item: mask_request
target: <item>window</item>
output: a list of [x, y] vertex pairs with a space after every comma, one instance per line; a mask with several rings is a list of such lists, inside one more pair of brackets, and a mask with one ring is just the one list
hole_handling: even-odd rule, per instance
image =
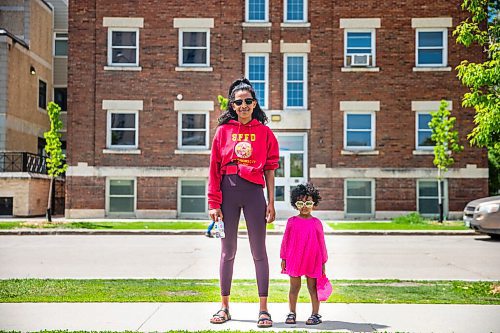
[[267, 84], [268, 80], [268, 55], [246, 54], [246, 76], [251, 82], [255, 90], [259, 104], [264, 110], [268, 108], [267, 98], [268, 92], [268, 88]]
[[268, 0], [246, 0], [246, 22], [268, 22]]
[[[436, 216], [439, 214], [438, 191], [438, 184], [436, 180], [418, 180], [417, 183], [418, 209], [419, 213], [423, 215], [429, 215]], [[446, 196], [445, 191], [446, 187], [445, 180], [441, 182], [441, 197], [443, 201], [443, 207], [446, 212], [447, 203], [445, 205], [445, 200]]]
[[138, 148], [138, 111], [108, 111], [108, 123], [107, 148], [116, 148], [120, 149], [127, 148]]
[[447, 29], [416, 29], [416, 45], [417, 43], [416, 65], [423, 67], [442, 67], [447, 65]]
[[207, 210], [206, 204], [207, 202], [205, 192], [206, 194], [206, 180], [180, 180], [180, 213], [205, 213]]
[[345, 61], [344, 65], [347, 67], [362, 67], [375, 66], [375, 30], [363, 31], [350, 31], [346, 30], [345, 35]]
[[210, 50], [209, 46], [210, 42], [210, 34], [208, 29], [201, 29], [199, 30], [179, 30], [179, 36], [180, 53], [179, 58], [180, 66], [210, 66]]
[[345, 149], [366, 150], [374, 150], [374, 136], [375, 130], [374, 117], [374, 113], [346, 113], [344, 121], [345, 126], [344, 145]]
[[373, 215], [374, 197], [373, 193], [374, 182], [371, 180], [345, 180], [345, 211], [346, 215]]
[[47, 104], [47, 85], [45, 81], [39, 80], [39, 87], [38, 104], [39, 108], [44, 109], [45, 111]]
[[208, 113], [185, 113], [179, 112], [179, 133], [178, 144], [179, 148], [198, 149], [208, 149], [208, 129], [209, 125], [208, 120], [209, 120]]
[[110, 179], [109, 182], [108, 198], [109, 202], [108, 211], [110, 213], [134, 213], [135, 209], [135, 180], [131, 179]]
[[432, 134], [432, 130], [429, 126], [429, 123], [432, 119], [432, 114], [425, 112], [419, 112], [416, 114], [417, 118], [416, 120], [417, 124], [417, 131], [416, 135], [417, 149], [427, 150], [428, 149], [432, 149], [435, 145], [431, 138]]
[[65, 33], [55, 33], [54, 42], [54, 56], [59, 57], [67, 57], [68, 53], [68, 34], [67, 32]]
[[284, 0], [285, 14], [285, 22], [307, 22], [307, 17], [306, 15], [307, 11], [307, 5], [306, 0]]
[[294, 108], [305, 109], [307, 106], [306, 98], [307, 98], [307, 57], [304, 55], [289, 55], [285, 55], [284, 65], [285, 87], [285, 92], [284, 96], [285, 102], [285, 108]]
[[139, 30], [132, 28], [108, 28], [108, 65], [113, 66], [138, 66], [139, 62]]
[[65, 87], [63, 88], [54, 88], [54, 102], [60, 106], [62, 111], [67, 111], [67, 88]]

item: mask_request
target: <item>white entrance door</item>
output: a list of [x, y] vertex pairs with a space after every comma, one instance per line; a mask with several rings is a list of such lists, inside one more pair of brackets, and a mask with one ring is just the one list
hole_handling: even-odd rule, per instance
[[299, 184], [306, 182], [307, 176], [307, 137], [306, 133], [280, 133], [276, 135], [279, 143], [280, 151], [280, 166], [275, 173], [275, 207], [277, 211], [288, 211], [294, 208], [290, 204], [290, 194], [292, 189]]

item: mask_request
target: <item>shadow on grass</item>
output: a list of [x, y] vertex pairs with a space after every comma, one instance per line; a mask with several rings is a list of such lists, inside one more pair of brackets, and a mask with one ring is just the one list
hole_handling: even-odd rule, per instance
[[72, 223], [71, 224], [71, 228], [75, 228], [92, 229], [112, 229], [113, 227], [114, 226], [95, 224], [97, 223], [81, 222], [74, 222]]

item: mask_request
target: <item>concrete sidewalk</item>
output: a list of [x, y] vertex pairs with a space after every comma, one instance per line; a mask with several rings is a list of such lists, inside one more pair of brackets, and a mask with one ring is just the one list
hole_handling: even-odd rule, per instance
[[268, 308], [274, 319], [273, 329], [260, 329], [256, 327], [257, 304], [241, 303], [231, 303], [232, 320], [222, 325], [209, 324], [209, 318], [219, 307], [219, 303], [16, 303], [12, 304], [2, 303], [0, 307], [0, 330], [37, 331], [41, 330], [132, 331], [144, 332], [178, 330], [196, 331], [200, 330], [285, 331], [304, 331], [317, 332], [321, 331], [342, 332], [412, 332], [467, 333], [500, 332], [500, 306], [488, 305], [434, 305], [412, 304], [363, 304], [327, 303], [321, 305], [320, 312], [323, 317], [323, 323], [317, 326], [308, 326], [304, 323], [310, 313], [310, 304], [300, 302], [297, 309], [298, 323], [294, 328], [283, 323], [288, 310], [287, 303], [271, 303]]

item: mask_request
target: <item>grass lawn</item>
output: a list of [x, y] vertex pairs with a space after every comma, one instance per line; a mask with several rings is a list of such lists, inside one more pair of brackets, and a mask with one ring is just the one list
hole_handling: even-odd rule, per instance
[[[39, 279], [10, 279], [0, 281], [0, 302], [6, 303], [21, 302], [217, 302], [219, 298], [219, 281], [214, 280], [134, 279], [107, 280]], [[332, 280], [334, 291], [328, 302], [339, 303], [396, 303], [421, 304], [500, 304], [500, 282], [438, 281], [365, 280]], [[233, 280], [232, 302], [258, 302], [256, 282], [252, 280]], [[271, 280], [269, 302], [288, 302], [288, 280]], [[309, 302], [309, 296], [304, 282], [299, 297], [299, 302]]]
[[[40, 224], [21, 222], [0, 222], [0, 229], [34, 228], [53, 229], [53, 228], [70, 229], [85, 229], [108, 230], [179, 230], [203, 230], [207, 228], [210, 222], [206, 221], [195, 222], [189, 221], [159, 222], [150, 221], [128, 222], [114, 222], [98, 221], [96, 222], [72, 222], [56, 223], [58, 222]], [[246, 226], [244, 222], [240, 222], [239, 229], [246, 229]], [[274, 229], [274, 224], [268, 224], [266, 229], [270, 230]]]
[[417, 224], [407, 224], [397, 223], [390, 221], [392, 222], [352, 222], [354, 223], [346, 222], [328, 222], [328, 225], [334, 230], [468, 230], [470, 229], [464, 226], [463, 222], [458, 222], [454, 221], [450, 222], [445, 222], [441, 223], [432, 221], [427, 223]]

